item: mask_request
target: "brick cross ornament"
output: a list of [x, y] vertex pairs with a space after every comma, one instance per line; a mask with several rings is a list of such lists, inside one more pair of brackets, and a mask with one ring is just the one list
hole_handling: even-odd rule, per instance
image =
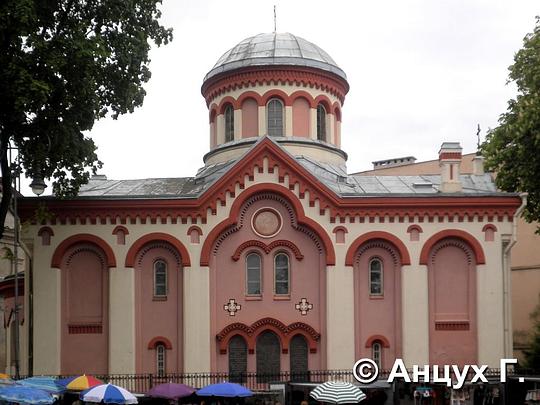
[[312, 309], [313, 309], [313, 304], [309, 303], [306, 298], [302, 298], [300, 302], [296, 304], [295, 303], [295, 308], [300, 311], [301, 315], [307, 315], [307, 312]]
[[236, 302], [234, 298], [233, 299], [229, 299], [229, 301], [228, 303], [224, 305], [224, 310], [228, 312], [230, 316], [235, 316], [236, 312], [240, 310], [241, 310], [241, 305]]

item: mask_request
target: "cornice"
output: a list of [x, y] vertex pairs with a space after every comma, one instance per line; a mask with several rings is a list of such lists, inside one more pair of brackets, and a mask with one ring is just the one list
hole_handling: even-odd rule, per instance
[[285, 84], [315, 88], [328, 92], [338, 98], [342, 105], [349, 88], [348, 83], [343, 79], [330, 73], [307, 67], [265, 67], [250, 67], [229, 72], [213, 77], [205, 82], [201, 88], [201, 92], [206, 101], [208, 107], [213, 100], [221, 94], [235, 90], [239, 88], [247, 88], [259, 85], [276, 85]]

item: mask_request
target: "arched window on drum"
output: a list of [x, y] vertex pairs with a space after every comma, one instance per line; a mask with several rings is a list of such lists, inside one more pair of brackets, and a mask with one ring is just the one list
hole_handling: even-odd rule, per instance
[[326, 110], [322, 104], [317, 105], [317, 140], [324, 141], [326, 141], [327, 136], [326, 135], [326, 119], [327, 115], [326, 114]]
[[280, 137], [284, 136], [284, 110], [282, 101], [276, 98], [273, 98], [268, 102], [267, 107], [267, 131], [269, 136]]

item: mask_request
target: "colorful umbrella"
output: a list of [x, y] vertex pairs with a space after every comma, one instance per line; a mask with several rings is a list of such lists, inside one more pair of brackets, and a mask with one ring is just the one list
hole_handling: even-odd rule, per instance
[[58, 384], [64, 386], [66, 389], [74, 391], [81, 391], [86, 390], [93, 387], [104, 384], [104, 382], [92, 376], [88, 376], [83, 374], [84, 375], [74, 377], [66, 378], [67, 379], [58, 380]]
[[28, 387], [17, 385], [12, 386], [0, 388], [0, 399], [4, 401], [10, 402], [30, 404], [52, 404], [54, 400], [53, 396], [49, 393], [43, 390], [35, 388]]
[[331, 381], [318, 385], [315, 389], [311, 391], [310, 396], [316, 400], [321, 402], [325, 402], [335, 404], [346, 404], [357, 403], [365, 399], [366, 395], [356, 386], [347, 382], [335, 381]]
[[112, 384], [102, 384], [81, 392], [80, 397], [81, 400], [87, 402], [125, 404], [137, 404], [138, 402], [137, 398], [132, 394], [123, 388]]
[[208, 396], [231, 397], [249, 397], [253, 395], [251, 391], [243, 386], [235, 383], [224, 382], [222, 383], [213, 384], [203, 387], [195, 393], [199, 396]]
[[40, 389], [48, 392], [52, 394], [60, 394], [65, 392], [67, 390], [59, 384], [55, 378], [46, 376], [38, 376], [36, 377], [32, 377], [17, 381], [16, 383], [23, 386], [27, 387]]
[[192, 387], [184, 384], [170, 383], [166, 383], [155, 386], [147, 392], [147, 395], [151, 397], [156, 397], [169, 399], [173, 400], [189, 396], [193, 394], [196, 390]]

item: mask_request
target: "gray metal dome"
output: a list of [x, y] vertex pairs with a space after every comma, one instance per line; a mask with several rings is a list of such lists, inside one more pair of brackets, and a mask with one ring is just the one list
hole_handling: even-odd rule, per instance
[[316, 45], [302, 38], [289, 33], [277, 33], [264, 33], [245, 39], [221, 56], [217, 62], [204, 78], [205, 81], [221, 73], [251, 66], [283, 65], [288, 66], [305, 66], [319, 69], [333, 73], [346, 80], [346, 74], [326, 52]]

